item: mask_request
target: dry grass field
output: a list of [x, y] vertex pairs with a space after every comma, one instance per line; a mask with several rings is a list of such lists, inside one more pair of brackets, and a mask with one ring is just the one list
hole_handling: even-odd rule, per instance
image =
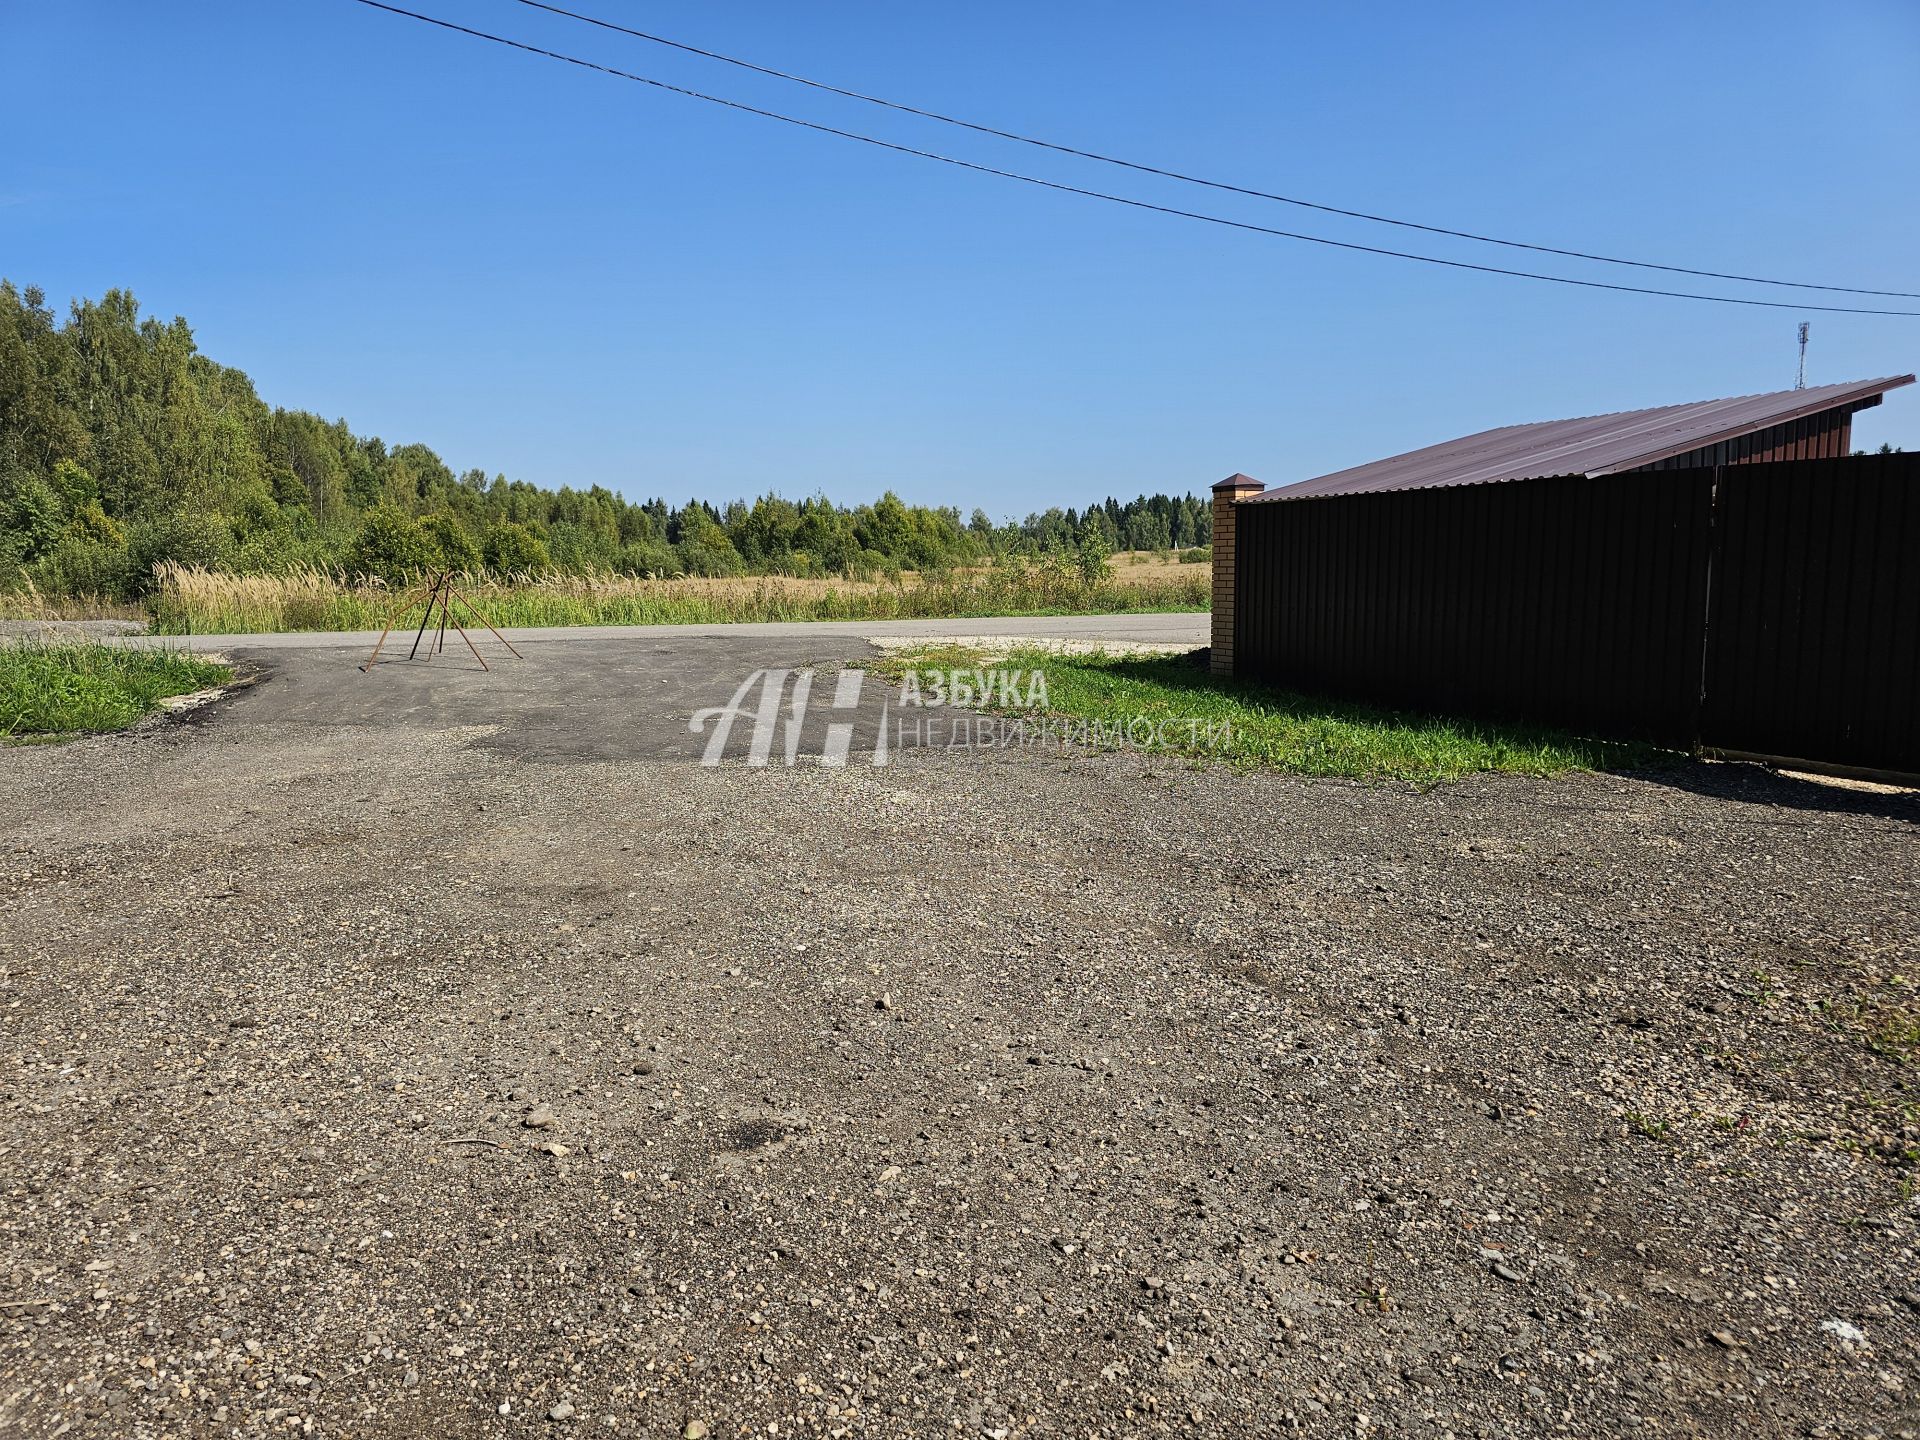
[[21, 592], [0, 593], [0, 621], [54, 620], [68, 621], [123, 620], [139, 622], [148, 619], [146, 608], [138, 603], [108, 599], [97, 596], [54, 596], [41, 592], [29, 582]]
[[[1068, 564], [1019, 562], [938, 575], [909, 573], [896, 578], [858, 580], [770, 576], [649, 578], [608, 574], [477, 579], [468, 589], [494, 624], [520, 626], [752, 622], [1203, 610], [1208, 606], [1210, 581], [1207, 566], [1123, 555], [1105, 576], [1089, 577]], [[349, 582], [321, 570], [249, 577], [165, 564], [151, 608], [155, 629], [167, 633], [265, 633], [295, 630], [343, 631], [380, 628], [405, 592], [375, 583]]]
[[[808, 579], [775, 576], [726, 578], [680, 577], [662, 579], [609, 575], [482, 580], [468, 590], [493, 624], [505, 626], [629, 625], [1107, 613], [1206, 609], [1209, 590], [1205, 578], [1084, 581], [1076, 572], [1059, 567], [1034, 566], [882, 581]], [[155, 628], [166, 633], [262, 633], [295, 630], [345, 631], [380, 628], [395, 608], [396, 592], [378, 585], [348, 584], [318, 572], [275, 577], [242, 577], [198, 571], [169, 570], [154, 604]]]
[[[1088, 581], [1066, 566], [1040, 563], [970, 568], [946, 576], [906, 572], [895, 578], [864, 580], [780, 576], [652, 578], [606, 574], [487, 579], [474, 587], [497, 623], [535, 625], [912, 618], [968, 615], [1206, 609], [1209, 600], [1210, 566], [1169, 551], [1116, 553], [1107, 578]], [[245, 575], [165, 564], [156, 594], [146, 603], [46, 594], [34, 588], [0, 596], [0, 620], [148, 620], [167, 633], [264, 633], [378, 628], [400, 594], [378, 584], [349, 583], [326, 571], [308, 570], [276, 575]]]
[[1207, 560], [1183, 560], [1182, 555], [1194, 552], [1168, 551], [1134, 551], [1118, 552], [1110, 558], [1114, 578], [1127, 584], [1149, 584], [1165, 582], [1186, 582], [1196, 575], [1210, 581], [1211, 567]]

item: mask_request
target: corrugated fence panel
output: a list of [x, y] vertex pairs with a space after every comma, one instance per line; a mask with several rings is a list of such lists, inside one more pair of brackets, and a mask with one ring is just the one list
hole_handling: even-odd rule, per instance
[[1920, 456], [1890, 455], [1732, 467], [1722, 473], [1718, 504], [1719, 536], [1707, 630], [1708, 658], [1702, 740], [1717, 748], [1870, 768], [1920, 773]]
[[1812, 459], [1251, 503], [1240, 507], [1238, 645], [1241, 673], [1291, 688], [1423, 710], [1544, 721], [1578, 731], [1888, 770], [1920, 772], [1920, 455]]
[[1712, 473], [1671, 470], [1247, 504], [1239, 509], [1241, 603], [1235, 620], [1241, 673], [1293, 688], [1422, 709], [1543, 720], [1598, 734], [1634, 735], [1682, 746], [1692, 743], [1700, 668], [1699, 644]]

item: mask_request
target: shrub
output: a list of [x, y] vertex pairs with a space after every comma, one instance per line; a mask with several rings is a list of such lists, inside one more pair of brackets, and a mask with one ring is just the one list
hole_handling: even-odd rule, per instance
[[399, 583], [420, 572], [434, 567], [439, 557], [435, 544], [418, 522], [395, 507], [380, 506], [369, 511], [348, 552], [345, 563], [349, 573], [382, 579], [390, 583]]
[[899, 580], [902, 568], [893, 557], [866, 549], [857, 549], [851, 552], [847, 569], [848, 573], [856, 578], [875, 580]]
[[488, 532], [484, 544], [484, 557], [487, 568], [497, 574], [537, 575], [546, 571], [552, 563], [545, 543], [524, 526], [516, 522], [506, 521], [493, 526]]
[[642, 540], [623, 545], [617, 555], [615, 569], [621, 573], [639, 576], [667, 577], [683, 574], [683, 569], [678, 554], [670, 547], [656, 540]]
[[1113, 576], [1109, 548], [1097, 533], [1090, 530], [1080, 544], [1074, 557], [1074, 562], [1083, 585], [1093, 586], [1108, 580]]
[[721, 577], [740, 574], [746, 566], [724, 529], [701, 514], [695, 513], [687, 520], [677, 549], [685, 572], [690, 575]]
[[589, 574], [611, 570], [616, 564], [619, 548], [618, 533], [562, 520], [548, 526], [546, 541], [551, 567], [564, 573]]
[[243, 544], [259, 536], [272, 533], [285, 527], [283, 514], [271, 495], [261, 490], [249, 488], [224, 498], [222, 509], [236, 541]]
[[246, 575], [280, 575], [303, 569], [324, 567], [329, 559], [327, 546], [317, 538], [304, 538], [289, 527], [258, 532], [236, 547], [231, 559], [231, 567], [235, 573]]
[[233, 547], [231, 532], [222, 518], [192, 511], [181, 511], [153, 520], [135, 523], [130, 530], [128, 547], [143, 589], [156, 564], [166, 562], [215, 570], [223, 565]]
[[4, 517], [6, 530], [18, 538], [18, 549], [24, 558], [30, 559], [51, 549], [64, 531], [67, 519], [64, 501], [46, 481], [37, 476], [28, 476], [17, 487]]
[[52, 484], [68, 510], [75, 512], [90, 502], [97, 502], [98, 489], [94, 477], [83, 467], [69, 458], [55, 461], [52, 474]]
[[125, 546], [105, 544], [76, 528], [62, 537], [53, 548], [30, 567], [30, 575], [37, 589], [56, 594], [124, 599], [137, 592], [139, 575]]
[[456, 518], [450, 514], [443, 512], [426, 517], [420, 524], [423, 532], [437, 553], [439, 564], [447, 569], [462, 572], [473, 572], [480, 568], [482, 559], [480, 551]]
[[127, 535], [123, 526], [105, 513], [98, 500], [88, 500], [77, 509], [68, 527], [68, 533], [101, 545], [124, 550], [127, 546]]

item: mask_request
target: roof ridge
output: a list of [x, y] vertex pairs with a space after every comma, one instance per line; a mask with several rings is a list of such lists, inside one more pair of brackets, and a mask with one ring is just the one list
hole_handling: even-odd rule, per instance
[[[1916, 382], [1909, 373], [1795, 389], [1777, 390], [1496, 426], [1268, 489], [1258, 500], [1429, 488], [1565, 474], [1601, 475], [1643, 467], [1710, 445], [1822, 415], [1840, 417], [1879, 403], [1885, 392]], [[1821, 428], [1826, 447], [1838, 444], [1837, 417]]]
[[1658, 405], [1627, 407], [1613, 411], [1561, 417], [1494, 427], [1473, 434], [1491, 433], [1493, 429], [1514, 429], [1537, 425], [1565, 424], [1585, 420], [1608, 419], [1625, 415], [1686, 408], [1694, 406], [1756, 400], [1778, 396], [1814, 394], [1826, 390], [1845, 390], [1906, 382], [1911, 383], [1915, 376], [1908, 374], [1886, 376], [1803, 387], [1751, 392], [1738, 395], [1710, 397]]

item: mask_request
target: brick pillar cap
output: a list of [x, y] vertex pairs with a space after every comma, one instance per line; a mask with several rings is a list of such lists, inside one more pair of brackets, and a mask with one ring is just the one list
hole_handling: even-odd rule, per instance
[[1215, 491], [1240, 491], [1247, 490], [1264, 491], [1267, 487], [1261, 482], [1241, 473], [1237, 473], [1218, 482], [1211, 488]]

